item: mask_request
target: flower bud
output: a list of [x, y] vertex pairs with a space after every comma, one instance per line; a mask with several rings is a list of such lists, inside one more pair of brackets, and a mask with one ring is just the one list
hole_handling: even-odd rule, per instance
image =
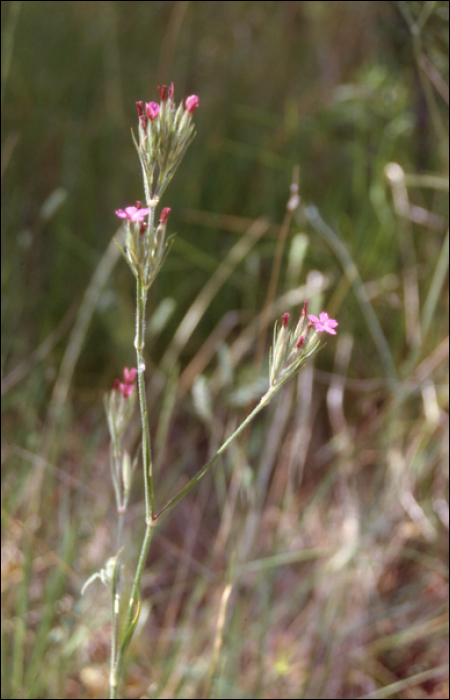
[[160, 222], [161, 223], [165, 223], [171, 210], [171, 208], [169, 207], [164, 207], [161, 213]]

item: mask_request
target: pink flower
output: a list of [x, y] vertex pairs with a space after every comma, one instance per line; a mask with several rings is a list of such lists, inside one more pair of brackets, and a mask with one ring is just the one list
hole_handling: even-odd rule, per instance
[[191, 115], [198, 108], [199, 104], [199, 97], [196, 95], [190, 95], [190, 96], [186, 98], [185, 103], [186, 109]]
[[119, 383], [119, 388], [122, 394], [122, 395], [125, 399], [127, 398], [133, 393], [134, 387], [132, 384], [127, 384]]
[[131, 384], [133, 383], [135, 379], [137, 374], [137, 370], [136, 368], [128, 369], [128, 367], [125, 367], [123, 372], [124, 376], [124, 380], [126, 384]]
[[158, 115], [160, 110], [160, 106], [155, 102], [151, 101], [153, 102], [146, 103], [145, 107], [145, 111], [147, 116], [152, 122]]
[[166, 207], [161, 211], [160, 221], [161, 223], [165, 223], [172, 208]]
[[290, 316], [290, 314], [286, 312], [286, 313], [283, 314], [283, 319], [282, 324], [283, 322], [283, 327], [287, 327]]
[[136, 202], [137, 206], [135, 208], [134, 206], [126, 207], [125, 210], [120, 209], [115, 211], [117, 216], [122, 219], [127, 219], [133, 222], [142, 222], [146, 217], [149, 213], [149, 208], [140, 208], [140, 202]]
[[336, 331], [334, 329], [339, 325], [337, 321], [329, 318], [328, 314], [325, 312], [320, 312], [319, 317], [309, 314], [308, 317], [314, 326], [317, 332], [322, 332], [324, 331], [332, 335], [337, 335]]

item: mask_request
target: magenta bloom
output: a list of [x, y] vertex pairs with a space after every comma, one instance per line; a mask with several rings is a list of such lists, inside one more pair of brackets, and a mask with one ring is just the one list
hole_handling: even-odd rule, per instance
[[126, 384], [131, 384], [133, 383], [135, 379], [137, 374], [137, 370], [136, 368], [128, 369], [128, 367], [125, 367], [123, 372], [124, 376], [124, 380]]
[[317, 332], [326, 332], [332, 335], [336, 335], [337, 333], [334, 329], [339, 325], [337, 321], [329, 318], [328, 314], [325, 312], [320, 312], [319, 317], [309, 314], [308, 313], [308, 317], [313, 324]]
[[114, 380], [113, 389], [115, 391], [120, 391], [122, 395], [125, 399], [129, 397], [133, 392], [134, 388], [134, 384], [123, 383], [118, 379]]
[[185, 103], [186, 109], [191, 115], [198, 108], [199, 104], [199, 97], [196, 95], [190, 95], [190, 96], [186, 98]]
[[133, 393], [134, 387], [132, 384], [127, 384], [119, 383], [119, 388], [122, 394], [122, 395], [125, 399], [127, 398]]
[[158, 116], [160, 109], [160, 105], [153, 101], [145, 104], [145, 111], [147, 116], [152, 121]]
[[136, 202], [138, 206], [134, 207], [135, 206], [126, 207], [125, 210], [120, 209], [115, 211], [117, 216], [122, 219], [127, 219], [133, 222], [142, 222], [148, 216], [149, 212], [149, 208], [141, 208], [139, 202]]

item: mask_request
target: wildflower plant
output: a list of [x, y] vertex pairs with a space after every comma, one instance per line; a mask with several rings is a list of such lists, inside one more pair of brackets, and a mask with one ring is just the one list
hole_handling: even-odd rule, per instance
[[[145, 197], [145, 207], [140, 202], [115, 212], [123, 222], [123, 238], [117, 244], [136, 281], [136, 328], [134, 342], [136, 354], [136, 367], [123, 370], [123, 380], [116, 380], [111, 391], [105, 397], [105, 407], [110, 437], [110, 463], [118, 516], [117, 553], [108, 559], [105, 568], [91, 576], [82, 589], [98, 578], [111, 589], [111, 627], [110, 698], [116, 698], [123, 671], [124, 658], [138, 621], [140, 610], [140, 583], [155, 526], [196, 484], [208, 471], [219, 457], [288, 380], [292, 378], [320, 347], [324, 332], [335, 336], [338, 323], [322, 311], [318, 317], [307, 313], [307, 300], [295, 327], [289, 328], [290, 313], [283, 314], [281, 325], [275, 324], [272, 348], [270, 354], [270, 381], [268, 389], [253, 410], [196, 475], [157, 512], [155, 508], [152, 456], [145, 389], [145, 339], [146, 303], [149, 288], [160, 270], [168, 251], [170, 240], [165, 234], [171, 207], [165, 207], [156, 215], [163, 194], [195, 135], [193, 116], [199, 105], [199, 96], [191, 95], [177, 106], [174, 100], [173, 84], [159, 87], [160, 102], [136, 102], [138, 117], [138, 136], [133, 136], [141, 167]], [[124, 518], [128, 503], [132, 479], [139, 457], [142, 464], [145, 501], [145, 530], [130, 594], [125, 596], [120, 580], [120, 555], [124, 546], [123, 539]], [[124, 434], [131, 419], [137, 395], [138, 393], [142, 432], [141, 447], [133, 460], [123, 445]]]

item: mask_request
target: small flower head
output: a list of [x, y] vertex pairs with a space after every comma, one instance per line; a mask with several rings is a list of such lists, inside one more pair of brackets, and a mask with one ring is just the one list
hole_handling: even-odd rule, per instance
[[273, 344], [270, 357], [270, 382], [272, 386], [282, 384], [295, 374], [303, 365], [308, 358], [318, 349], [321, 344], [319, 333], [323, 331], [336, 335], [334, 328], [338, 326], [338, 322], [329, 318], [325, 311], [317, 317], [307, 314], [308, 302], [305, 301], [299, 320], [294, 330], [289, 330], [289, 313], [283, 314], [281, 328], [275, 324]]
[[314, 327], [317, 332], [325, 332], [332, 335], [336, 335], [338, 333], [334, 330], [339, 324], [335, 319], [331, 319], [326, 312], [320, 312], [319, 317], [309, 314], [308, 317], [314, 326]]
[[191, 114], [193, 114], [196, 109], [198, 108], [199, 104], [199, 98], [198, 96], [194, 94], [186, 98], [185, 103], [186, 110]]
[[132, 206], [126, 207], [124, 210], [120, 209], [115, 212], [118, 217], [122, 219], [126, 219], [132, 222], [141, 222], [145, 220], [149, 213], [149, 208], [141, 208], [140, 202], [136, 202], [137, 206], [136, 207]]
[[199, 99], [197, 95], [191, 95], [177, 105], [174, 102], [174, 86], [172, 82], [169, 86], [163, 85], [158, 87], [161, 103], [136, 101], [139, 120], [139, 135], [137, 140], [133, 137], [141, 161], [142, 171], [144, 175], [147, 204], [154, 199], [159, 200], [164, 190], [170, 181], [184, 154], [195, 135], [195, 128], [193, 114], [199, 104]]
[[153, 101], [145, 104], [145, 111], [148, 118], [152, 121], [158, 116], [160, 109], [160, 105]]

